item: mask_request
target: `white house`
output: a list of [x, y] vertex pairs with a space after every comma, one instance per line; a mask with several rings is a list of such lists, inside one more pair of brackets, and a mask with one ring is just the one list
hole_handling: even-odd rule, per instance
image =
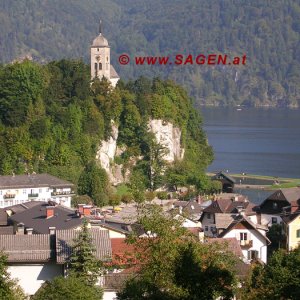
[[211, 204], [204, 208], [200, 220], [205, 236], [210, 237], [216, 237], [225, 229], [230, 225], [234, 218], [238, 215], [243, 211], [248, 217], [256, 214], [253, 210], [254, 204], [248, 201], [248, 199], [243, 195], [228, 193], [217, 195]]
[[[71, 229], [69, 230], [60, 230], [54, 231], [50, 234], [27, 234], [5, 235], [0, 235], [0, 247], [8, 257], [8, 270], [12, 278], [17, 280], [19, 284], [27, 295], [33, 295], [41, 286], [47, 280], [52, 280], [54, 277], [65, 274], [65, 264], [72, 250], [73, 240], [78, 234], [80, 230]], [[111, 243], [107, 229], [103, 230], [91, 229], [91, 233], [96, 250], [95, 255], [99, 260], [111, 260], [112, 254]]]
[[244, 259], [250, 261], [254, 259], [258, 259], [265, 263], [267, 262], [267, 246], [270, 242], [266, 235], [268, 229], [266, 226], [255, 224], [247, 217], [242, 215], [238, 215], [233, 221], [219, 236], [223, 238], [236, 238], [239, 242], [243, 253]]
[[74, 185], [69, 182], [48, 174], [32, 174], [28, 175], [0, 176], [0, 208], [4, 208], [6, 207], [24, 203], [30, 201], [44, 201], [46, 202], [50, 200], [62, 205], [69, 207], [71, 206], [71, 199], [74, 194]]

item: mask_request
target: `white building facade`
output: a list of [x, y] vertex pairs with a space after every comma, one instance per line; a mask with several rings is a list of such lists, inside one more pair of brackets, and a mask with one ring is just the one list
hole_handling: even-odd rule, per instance
[[10, 206], [24, 203], [30, 201], [53, 201], [64, 206], [71, 207], [71, 199], [74, 194], [74, 184], [47, 174], [32, 174], [29, 175], [0, 176], [0, 208], [4, 208]]

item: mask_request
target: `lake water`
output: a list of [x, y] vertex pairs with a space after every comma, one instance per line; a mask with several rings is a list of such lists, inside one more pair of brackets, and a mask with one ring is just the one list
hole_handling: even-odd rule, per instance
[[209, 143], [213, 147], [215, 155], [215, 161], [208, 167], [208, 171], [212, 171], [227, 170], [231, 173], [244, 173], [283, 177], [300, 178], [300, 110], [242, 108], [242, 111], [235, 108], [201, 108], [204, 121], [204, 128], [207, 134]]

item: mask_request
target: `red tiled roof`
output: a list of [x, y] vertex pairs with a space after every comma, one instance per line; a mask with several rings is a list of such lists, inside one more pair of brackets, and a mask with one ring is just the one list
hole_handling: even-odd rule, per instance
[[196, 236], [200, 235], [198, 234], [203, 231], [202, 228], [198, 227], [187, 227], [186, 229], [190, 232], [196, 235]]
[[128, 264], [131, 259], [132, 261], [134, 250], [134, 246], [130, 245], [125, 242], [126, 238], [111, 238], [112, 255], [113, 259], [113, 264], [117, 264], [121, 265]]

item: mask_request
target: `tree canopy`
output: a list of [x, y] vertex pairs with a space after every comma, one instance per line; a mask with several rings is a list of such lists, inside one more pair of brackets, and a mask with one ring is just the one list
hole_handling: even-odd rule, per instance
[[23, 291], [19, 286], [16, 281], [11, 279], [9, 272], [8, 274], [7, 265], [7, 256], [2, 252], [0, 252], [0, 299], [13, 300], [24, 300], [26, 299], [25, 295]]
[[[299, 89], [300, 67], [299, 63], [300, 7], [299, 1], [291, 0], [253, 1], [235, 0], [230, 1], [216, 0], [188, 0], [184, 1], [160, 0], [149, 1], [145, 0], [114, 1], [102, 0], [100, 6], [98, 0], [86, 0], [84, 4], [79, 1], [26, 1], [26, 4], [20, 1], [0, 1], [0, 23], [1, 27], [0, 38], [0, 62], [5, 63], [23, 56], [28, 55], [43, 63], [55, 59], [84, 57], [85, 62], [89, 61], [89, 46], [97, 33], [99, 16], [103, 16], [104, 32], [110, 44], [112, 52], [112, 61], [121, 77], [127, 80], [139, 76], [171, 78], [186, 87], [196, 99], [197, 104], [222, 105], [233, 105], [240, 104], [256, 106], [260, 105], [293, 106], [299, 105], [300, 90]], [[170, 56], [172, 60], [176, 54], [191, 55], [227, 54], [230, 58], [246, 54], [247, 61], [245, 66], [213, 66], [197, 65], [137, 66], [132, 63], [124, 67], [118, 63], [118, 56], [123, 53], [128, 53], [133, 63], [134, 56]], [[164, 97], [152, 97], [158, 107], [164, 105]]]
[[102, 300], [103, 294], [103, 290], [95, 286], [87, 286], [85, 282], [81, 278], [73, 276], [64, 277], [60, 276], [55, 278], [49, 282], [45, 282], [37, 292], [32, 296], [32, 300], [64, 300], [68, 299], [77, 300]]
[[287, 252], [282, 249], [275, 251], [265, 266], [261, 266], [259, 265], [254, 268], [251, 279], [249, 283], [249, 288], [245, 290], [244, 298], [249, 300], [268, 299], [299, 299], [300, 295], [300, 272], [298, 267], [300, 259], [300, 247], [290, 252]]
[[96, 249], [93, 243], [92, 237], [88, 227], [88, 222], [85, 218], [80, 231], [77, 238], [74, 239], [74, 244], [72, 247], [72, 253], [69, 259], [68, 264], [70, 275], [80, 278], [85, 284], [90, 286], [94, 286], [102, 272], [102, 262], [95, 257], [95, 253]]
[[151, 119], [160, 118], [165, 122], [170, 122], [181, 131], [181, 147], [185, 149], [184, 159], [179, 164], [185, 168], [181, 178], [183, 184], [194, 185], [202, 189], [207, 188], [200, 184], [205, 178], [204, 173], [213, 156], [211, 147], [207, 143], [206, 136], [202, 129], [201, 117], [193, 107], [192, 101], [185, 90], [170, 80], [165, 81], [159, 78], [149, 79], [143, 77], [127, 83], [120, 82], [114, 90], [106, 79], [90, 81], [89, 67], [80, 60], [68, 60], [54, 61], [44, 65], [27, 60], [1, 67], [0, 76], [0, 175], [32, 173], [48, 173], [69, 180], [78, 186], [79, 195], [89, 195], [97, 206], [107, 205], [112, 192], [107, 174], [101, 167], [96, 155], [102, 141], [110, 138], [113, 124], [118, 127], [118, 136], [117, 143], [122, 152], [110, 164], [121, 164], [123, 174], [129, 171], [131, 178], [130, 184], [134, 198], [143, 200], [142, 194], [145, 189], [154, 190], [163, 185], [177, 185], [174, 181], [180, 168], [165, 163], [163, 159], [166, 149], [157, 142], [153, 133], [149, 132], [148, 124]]
[[133, 245], [135, 258], [134, 260], [135, 270], [138, 270], [136, 276], [128, 280], [123, 290], [118, 293], [118, 299], [122, 300], [137, 299], [213, 299], [220, 297], [229, 298], [233, 296], [236, 285], [234, 266], [235, 258], [224, 248], [221, 250], [219, 246], [211, 244], [209, 245], [200, 243], [198, 239], [182, 227], [180, 221], [164, 214], [159, 206], [144, 206], [140, 213], [139, 222], [146, 233], [146, 237], [140, 237], [134, 234], [128, 238], [128, 243]]

